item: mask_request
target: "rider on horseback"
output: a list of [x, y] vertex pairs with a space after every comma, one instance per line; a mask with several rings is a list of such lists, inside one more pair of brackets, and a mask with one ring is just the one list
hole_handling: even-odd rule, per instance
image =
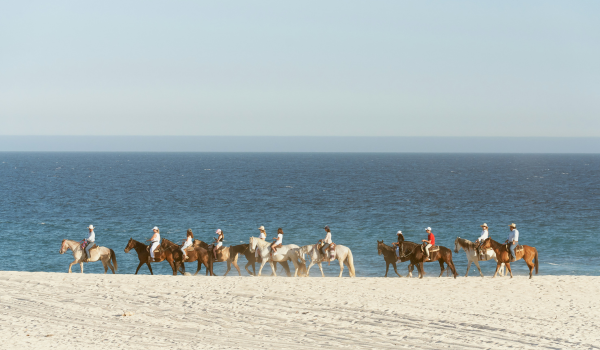
[[181, 250], [183, 254], [183, 258], [184, 262], [188, 258], [186, 253], [185, 250], [187, 248], [190, 246], [192, 246], [194, 237], [191, 229], [188, 229], [187, 232], [187, 237], [185, 241], [185, 242], [181, 248]]
[[154, 256], [154, 251], [160, 244], [160, 235], [159, 230], [157, 226], [156, 225], [153, 229], [153, 236], [149, 239], [145, 241], [151, 241], [150, 252], [150, 260], [154, 262], [155, 254]]
[[217, 229], [215, 233], [219, 236], [216, 238], [214, 238], [215, 242], [213, 250], [214, 259], [217, 260], [217, 256], [216, 253], [219, 248], [222, 247], [223, 242], [224, 238], [224, 234], [222, 230], [221, 229]]
[[402, 232], [403, 231], [398, 231], [397, 234], [398, 238], [397, 242], [393, 242], [392, 245], [396, 247], [395, 251], [396, 253], [397, 259], [400, 259], [400, 247], [403, 242], [404, 242], [404, 238]]
[[506, 242], [509, 246], [509, 253], [511, 256], [511, 261], [512, 261], [517, 258], [516, 257], [515, 250], [517, 246], [519, 237], [519, 233], [517, 229], [516, 228], [516, 224], [512, 223], [509, 227], [509, 228], [511, 232], [509, 233], [508, 238]]
[[320, 251], [323, 255], [323, 256], [327, 258], [327, 250], [331, 244], [332, 242], [331, 232], [329, 227], [327, 224], [324, 228], [326, 232], [326, 237], [323, 239], [319, 240], [319, 242], [323, 244]]
[[[266, 232], [265, 227], [261, 225], [259, 228], [258, 227], [260, 233], [258, 238], [263, 241], [267, 240], [266, 239]], [[258, 252], [258, 250], [255, 250], [255, 259], [257, 259], [259, 257]]]
[[270, 247], [271, 247], [272, 251], [271, 252], [271, 258], [275, 253], [277, 248], [282, 246], [283, 232], [282, 228], [278, 228], [278, 236], [275, 238], [274, 236], [273, 240], [277, 240], [276, 241], [272, 243]]
[[485, 223], [482, 225], [481, 226], [483, 230], [479, 238], [475, 241], [476, 245], [476, 250], [478, 258], [481, 258], [482, 253], [481, 255], [480, 247], [483, 243], [488, 237], [489, 236], [488, 231], [488, 227], [486, 223]]
[[422, 240], [425, 252], [426, 258], [425, 262], [426, 261], [430, 260], [429, 248], [431, 248], [434, 244], [435, 246], [435, 237], [431, 231], [431, 227], [428, 227], [424, 230], [428, 233], [428, 236], [427, 240]]
[[90, 262], [91, 260], [90, 250], [95, 244], [95, 237], [94, 226], [90, 224], [88, 228], [89, 232], [88, 237], [85, 239], [86, 243], [85, 249], [86, 255], [87, 257], [86, 262]]

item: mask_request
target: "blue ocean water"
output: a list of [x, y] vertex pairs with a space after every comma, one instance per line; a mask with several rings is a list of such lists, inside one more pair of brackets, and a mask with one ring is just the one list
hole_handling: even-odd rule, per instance
[[[540, 259], [540, 274], [600, 275], [600, 244], [596, 238], [600, 225], [600, 155], [399, 154], [165, 153], [0, 153], [0, 270], [66, 272], [73, 256], [58, 254], [62, 238], [79, 240], [87, 236], [87, 225], [96, 225], [97, 243], [116, 250], [120, 273], [133, 274], [138, 260], [134, 254], [122, 252], [130, 236], [141, 242], [150, 237], [152, 226], [160, 226], [162, 237], [175, 241], [184, 240], [186, 229], [192, 228], [197, 238], [211, 242], [217, 227], [225, 231], [226, 245], [248, 242], [248, 237], [258, 235], [257, 227], [264, 225], [270, 239], [281, 226], [285, 233], [284, 243], [311, 244], [324, 236], [323, 226], [330, 225], [335, 242], [349, 246], [353, 250], [357, 276], [383, 276], [385, 267], [382, 257], [377, 255], [376, 244], [377, 239], [390, 243], [396, 239], [395, 231], [402, 230], [407, 240], [418, 241], [425, 238], [424, 227], [431, 226], [439, 244], [452, 248], [456, 236], [474, 240], [480, 233], [480, 224], [487, 222], [493, 239], [505, 240], [510, 222], [518, 225], [521, 243], [538, 247]], [[466, 257], [462, 251], [453, 257], [459, 272], [462, 276], [466, 269]], [[159, 275], [172, 273], [167, 263], [156, 263], [153, 268]], [[101, 263], [84, 264], [87, 273], [103, 273]], [[429, 276], [437, 276], [440, 267], [435, 262], [424, 267]], [[524, 275], [528, 269], [520, 260], [513, 267], [516, 274]], [[483, 262], [484, 274], [490, 275], [495, 267], [493, 262]], [[335, 263], [325, 269], [327, 275], [336, 275], [340, 267]], [[216, 274], [224, 273], [225, 263], [215, 266]], [[399, 267], [402, 274], [406, 274], [406, 262]], [[143, 266], [139, 273], [149, 274]], [[470, 274], [477, 275], [474, 265]]]

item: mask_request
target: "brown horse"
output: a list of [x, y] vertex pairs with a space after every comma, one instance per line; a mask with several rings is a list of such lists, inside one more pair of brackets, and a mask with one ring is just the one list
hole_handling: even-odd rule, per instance
[[409, 266], [409, 270], [412, 270], [413, 266], [416, 265], [419, 273], [419, 278], [423, 278], [424, 273], [423, 266], [423, 262], [431, 262], [438, 261], [440, 266], [441, 272], [439, 276], [440, 278], [445, 271], [444, 264], [447, 264], [456, 279], [457, 275], [458, 275], [452, 260], [452, 253], [450, 249], [442, 246], [436, 246], [440, 249], [433, 251], [430, 250], [430, 259], [426, 261], [427, 257], [421, 249], [422, 245], [413, 242], [405, 241], [400, 244], [400, 258], [405, 259], [406, 258], [412, 262]]
[[167, 239], [163, 239], [160, 246], [169, 254], [171, 254], [176, 270], [179, 270], [183, 274], [185, 274], [185, 262], [193, 262], [197, 261], [198, 266], [194, 275], [197, 275], [201, 268], [202, 264], [204, 264], [208, 272], [210, 272], [211, 276], [215, 276], [212, 268], [213, 264], [212, 260], [209, 258], [209, 254], [207, 250], [199, 246], [193, 246], [193, 249], [186, 249], [187, 260], [183, 261], [183, 254], [181, 251], [181, 246]]
[[[153, 276], [153, 272], [150, 263], [151, 263], [150, 259], [149, 249], [147, 245], [137, 241], [130, 238], [128, 243], [124, 250], [127, 254], [132, 248], [136, 251], [138, 255], [139, 263], [135, 273], [136, 275], [143, 264], [147, 264], [150, 272]], [[168, 253], [163, 249], [159, 248], [159, 252], [155, 253], [155, 258], [153, 262], [159, 262], [167, 260], [173, 270], [173, 275], [177, 275], [177, 271], [173, 262], [172, 254]]]
[[[238, 254], [248, 249], [246, 244], [239, 245], [227, 247], [222, 247], [216, 251], [217, 258], [218, 259], [214, 260], [214, 255], [211, 244], [210, 247], [207, 243], [200, 240], [195, 240], [193, 246], [196, 247], [201, 247], [205, 249], [209, 252], [209, 258], [211, 264], [215, 262], [227, 262], [227, 270], [224, 275], [225, 277], [231, 269], [231, 263], [237, 270], [239, 275], [241, 276], [241, 270], [237, 264]], [[208, 275], [209, 270], [205, 273]]]
[[[385, 277], [387, 277], [389, 269], [390, 264], [392, 265], [395, 272], [399, 277], [403, 276], [398, 273], [396, 263], [398, 259], [395, 252], [395, 247], [389, 246], [378, 240], [377, 243], [378, 255], [383, 255], [384, 259], [386, 263], [386, 268]], [[406, 256], [402, 259], [400, 259], [400, 262], [404, 262], [410, 260]]]
[[[497, 263], [496, 271], [493, 277], [495, 278], [503, 262], [508, 270], [512, 279], [513, 276], [510, 264], [510, 255], [506, 244], [501, 244], [488, 237], [481, 246], [481, 249], [486, 249], [491, 247], [494, 251], [496, 255]], [[519, 260], [523, 258], [529, 268], [529, 277], [531, 280], [533, 273], [533, 269], [535, 266], [535, 273], [537, 276], [539, 267], [538, 254], [537, 248], [525, 245], [522, 245], [523, 250], [515, 250], [515, 261]]]
[[[247, 264], [245, 266], [246, 271], [252, 276], [256, 276], [255, 263], [261, 263], [262, 261], [260, 257], [256, 257], [255, 253], [250, 252], [249, 248], [249, 244], [242, 244], [247, 248], [241, 253], [245, 256], [247, 260]], [[274, 262], [275, 269], [277, 267], [277, 263], [281, 264], [286, 272], [287, 276], [290, 277], [292, 276], [287, 260], [282, 262]], [[253, 268], [253, 273], [248, 268], [251, 264]], [[304, 266], [304, 273], [305, 275], [306, 266]]]

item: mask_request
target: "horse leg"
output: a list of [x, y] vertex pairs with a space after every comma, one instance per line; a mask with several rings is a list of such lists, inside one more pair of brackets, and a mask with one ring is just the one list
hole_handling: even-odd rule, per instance
[[[475, 264], [479, 271], [481, 277], [485, 277], [484, 276], [482, 272], [478, 261], [474, 261]], [[470, 263], [469, 264], [470, 266]]]
[[276, 270], [275, 266], [273, 261], [272, 260], [270, 261], [269, 262], [273, 272], [273, 274], [276, 278], [277, 277]]
[[102, 259], [101, 261], [103, 265], [105, 273], [104, 271], [104, 275], [105, 274], [107, 273], [108, 269], [107, 263], [105, 259]]
[[151, 264], [148, 262], [146, 262], [147, 265], [151, 274], [152, 276], [153, 274], [153, 270], [152, 272]]
[[136, 276], [138, 272], [141, 267], [144, 263], [145, 262], [140, 261], [139, 266], [138, 264], [137, 268], [135, 272], [135, 274]]
[[[392, 265], [396, 274], [400, 277], [403, 277], [398, 273], [397, 269], [396, 262], [392, 262]], [[387, 275], [387, 270], [386, 273]]]
[[236, 261], [237, 259], [232, 262], [234, 267], [237, 269], [239, 277], [240, 275], [241, 277], [241, 272], [239, 267]]
[[340, 266], [340, 272], [339, 277], [341, 278], [343, 273], [344, 267], [343, 261], [339, 259], [338, 259]]
[[69, 264], [69, 266], [68, 273], [72, 273], [72, 266], [78, 262], [74, 261], [73, 262]]
[[[468, 263], [467, 269], [466, 272], [465, 277], [468, 277], [469, 270], [473, 261], [469, 260]], [[478, 264], [476, 262], [477, 267], [479, 268]]]
[[408, 274], [407, 272], [407, 277], [413, 278], [412, 277], [412, 272], [414, 269], [414, 265], [411, 263], [410, 262], [407, 268]]
[[513, 276], [511, 268], [510, 263], [506, 263], [506, 266], [510, 274], [510, 277], [513, 278]]
[[390, 263], [386, 261], [386, 271], [384, 277], [387, 277]]
[[307, 277], [309, 276], [310, 268], [315, 264], [311, 259], [311, 261], [307, 268]]
[[495, 278], [497, 275], [502, 263], [498, 262], [497, 263], [497, 267], [495, 272], [492, 278]]
[[83, 262], [78, 263], [80, 264], [81, 272], [83, 275]]
[[[259, 269], [258, 276], [261, 276], [262, 272], [262, 270], [264, 266], [266, 263], [266, 259], [263, 259], [261, 263], [261, 265]], [[273, 266], [271, 262], [271, 266], [273, 269]]]
[[231, 263], [228, 259], [227, 261], [227, 269], [224, 275], [225, 277], [231, 269]]
[[322, 277], [325, 277], [322, 267], [322, 265], [320, 261], [318, 264], [320, 270], [322, 274]]
[[443, 277], [442, 276], [445, 270], [444, 266], [444, 262], [440, 259], [441, 260], [438, 260], [440, 266], [441, 272], [439, 276], [439, 277]]
[[252, 265], [250, 264], [252, 263], [248, 261], [246, 265], [245, 266], [246, 271], [250, 274], [248, 275], [253, 275], [248, 268], [248, 266]]
[[524, 259], [528, 267], [530, 272], [530, 277], [528, 278], [532, 279], [533, 272], [534, 266], [533, 259], [533, 255], [529, 261], [529, 257], [524, 256]]
[[424, 275], [424, 272], [423, 263], [421, 262], [417, 264], [417, 267], [419, 271], [419, 279], [422, 279]]

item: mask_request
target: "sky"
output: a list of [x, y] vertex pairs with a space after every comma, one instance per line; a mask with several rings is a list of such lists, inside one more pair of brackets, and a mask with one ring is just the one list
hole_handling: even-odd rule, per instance
[[129, 1], [56, 1], [5, 1], [0, 3], [0, 135], [137, 135], [278, 136], [539, 137], [600, 137], [600, 1], [454, 1], [450, 2], [360, 1]]

